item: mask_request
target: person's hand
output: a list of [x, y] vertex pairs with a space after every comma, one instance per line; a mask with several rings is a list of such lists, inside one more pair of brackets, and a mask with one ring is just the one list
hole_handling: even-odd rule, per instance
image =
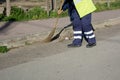
[[64, 11], [62, 10], [58, 10], [58, 12], [56, 13], [60, 14]]

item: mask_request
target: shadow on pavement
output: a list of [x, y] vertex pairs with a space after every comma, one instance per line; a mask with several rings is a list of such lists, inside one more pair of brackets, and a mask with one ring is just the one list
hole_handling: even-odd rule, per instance
[[13, 19], [10, 19], [9, 21], [4, 24], [5, 25], [0, 26], [0, 33], [4, 31], [12, 24], [17, 20]]

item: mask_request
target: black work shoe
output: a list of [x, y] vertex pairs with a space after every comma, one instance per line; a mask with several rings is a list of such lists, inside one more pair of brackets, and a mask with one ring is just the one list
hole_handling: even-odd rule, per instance
[[91, 48], [97, 45], [95, 44], [97, 43], [89, 43], [85, 46], [88, 48]]
[[71, 48], [74, 47], [80, 47], [82, 45], [75, 44], [71, 43], [73, 44], [68, 44], [69, 49], [71, 46]]

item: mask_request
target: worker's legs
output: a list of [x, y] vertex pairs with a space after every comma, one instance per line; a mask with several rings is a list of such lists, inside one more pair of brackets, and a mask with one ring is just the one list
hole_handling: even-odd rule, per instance
[[73, 21], [72, 19], [73, 27], [73, 31], [74, 39], [72, 43], [73, 44], [68, 45], [68, 46], [72, 47], [70, 46], [75, 47], [81, 46], [82, 42], [82, 23], [79, 17], [79, 16], [76, 11], [73, 13], [72, 12]]
[[82, 26], [83, 32], [84, 36], [85, 34], [86, 40], [88, 43], [89, 44], [95, 44], [96, 42], [95, 34], [94, 33], [93, 26], [91, 24], [91, 14], [90, 14], [86, 15], [86, 16], [82, 18], [82, 22], [83, 28]]

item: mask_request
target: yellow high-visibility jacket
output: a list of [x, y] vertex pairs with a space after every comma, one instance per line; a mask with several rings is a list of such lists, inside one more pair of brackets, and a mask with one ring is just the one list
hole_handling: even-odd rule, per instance
[[80, 17], [81, 18], [90, 13], [96, 10], [96, 9], [95, 5], [94, 5], [92, 0], [73, 0], [74, 3], [77, 11]]

